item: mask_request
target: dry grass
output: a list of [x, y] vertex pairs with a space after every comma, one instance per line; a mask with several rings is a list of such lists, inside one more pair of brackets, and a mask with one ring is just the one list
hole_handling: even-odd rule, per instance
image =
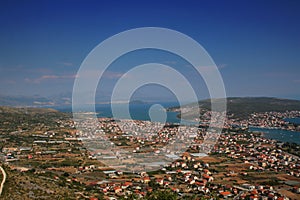
[[280, 189], [278, 190], [280, 194], [284, 195], [289, 198], [293, 200], [295, 200], [300, 199], [300, 195], [287, 190], [288, 189]]
[[207, 156], [205, 157], [199, 158], [199, 160], [200, 160], [207, 163], [218, 163], [223, 161], [225, 159], [223, 158], [219, 157], [221, 158], [211, 156]]
[[1, 199], [5, 200], [18, 199], [26, 200], [37, 199], [76, 199], [76, 196], [74, 195], [74, 191], [65, 186], [59, 185], [59, 181], [56, 180], [52, 177], [34, 175], [30, 173], [23, 173], [6, 169], [7, 175], [8, 175], [1, 198]]

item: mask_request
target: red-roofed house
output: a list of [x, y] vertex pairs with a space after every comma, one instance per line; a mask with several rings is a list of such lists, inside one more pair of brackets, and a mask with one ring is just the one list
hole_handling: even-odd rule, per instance
[[220, 196], [221, 195], [225, 198], [233, 195], [228, 191], [223, 191], [225, 192], [220, 192]]

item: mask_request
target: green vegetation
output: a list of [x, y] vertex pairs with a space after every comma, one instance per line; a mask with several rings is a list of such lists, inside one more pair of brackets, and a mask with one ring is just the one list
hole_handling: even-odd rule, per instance
[[65, 119], [70, 117], [68, 114], [62, 113], [52, 109], [38, 108], [22, 108], [4, 107], [0, 107], [0, 122], [1, 126], [0, 131], [2, 132], [9, 133], [15, 131], [23, 131], [36, 130], [36, 127], [43, 127], [46, 129], [50, 127], [57, 127], [58, 125], [58, 121], [62, 119]]
[[169, 190], [158, 190], [154, 191], [146, 195], [145, 200], [174, 200], [178, 199], [178, 195]]

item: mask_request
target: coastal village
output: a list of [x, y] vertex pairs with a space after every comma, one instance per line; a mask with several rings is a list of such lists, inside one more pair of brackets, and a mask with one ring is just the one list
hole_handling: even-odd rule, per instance
[[300, 200], [300, 0], [104, 0], [0, 0], [0, 200]]
[[[180, 126], [183, 132], [194, 131], [193, 141], [189, 148], [178, 157], [172, 157], [173, 162], [160, 162], [152, 166], [158, 169], [153, 171], [148, 168], [139, 168], [132, 172], [123, 172], [122, 167], [128, 168], [133, 155], [152, 153], [148, 158], [147, 163], [151, 162], [151, 156], [161, 158], [176, 154], [171, 150], [166, 151], [162, 148], [167, 144], [174, 142], [174, 138], [184, 141], [188, 140], [187, 135], [175, 136], [179, 134], [179, 125], [169, 124], [164, 125], [141, 121], [118, 121], [108, 118], [100, 118], [94, 129], [90, 128], [94, 122], [86, 121], [80, 125], [89, 131], [77, 130], [73, 121], [69, 119], [57, 119], [55, 127], [41, 124], [32, 130], [21, 129], [1, 134], [1, 162], [8, 175], [8, 184], [12, 181], [9, 177], [18, 177], [17, 173], [29, 177], [38, 178], [72, 192], [64, 194], [70, 199], [151, 199], [151, 195], [158, 191], [177, 197], [174, 199], [239, 199], [262, 200], [300, 199], [300, 158], [285, 151], [282, 142], [264, 138], [261, 133], [248, 131], [248, 126], [268, 127], [299, 131], [299, 126], [283, 120], [287, 118], [300, 117], [300, 111], [281, 112], [254, 113], [248, 120], [240, 120], [228, 117], [217, 142], [208, 154], [203, 153], [204, 147], [204, 140], [210, 116], [209, 112], [202, 116], [202, 124], [195, 130], [186, 126]], [[21, 180], [14, 179], [19, 188], [31, 188], [27, 195], [29, 200], [44, 195], [46, 200], [48, 195], [59, 195], [56, 190], [41, 185], [27, 179]], [[93, 143], [87, 143], [85, 139], [92, 135], [96, 136], [91, 140], [99, 144], [97, 138], [106, 137], [105, 144], [93, 149]], [[6, 199], [12, 199], [14, 194], [5, 184], [2, 196]], [[113, 152], [111, 146], [115, 146], [119, 149], [127, 149], [125, 154]], [[103, 162], [105, 159], [113, 162], [119, 159], [123, 162], [108, 166]], [[142, 130], [146, 133], [139, 136], [137, 128], [142, 126], [146, 127]]]

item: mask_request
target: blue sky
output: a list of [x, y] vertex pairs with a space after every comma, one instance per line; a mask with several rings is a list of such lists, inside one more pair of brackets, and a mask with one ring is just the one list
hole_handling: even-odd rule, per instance
[[[300, 1], [164, 1], [54, 1], [12, 1], [4, 0], [0, 4], [0, 95], [35, 95], [48, 96], [66, 93], [71, 93], [74, 79], [81, 63], [90, 51], [103, 40], [115, 34], [129, 29], [148, 26], [161, 27], [177, 30], [193, 38], [203, 46], [218, 65], [223, 78], [226, 90], [228, 96], [269, 96], [300, 99], [300, 5]], [[105, 94], [117, 79], [134, 63], [130, 58], [121, 60], [106, 74], [107, 85], [101, 94]], [[166, 64], [173, 63], [174, 67], [184, 64], [173, 56], [160, 53], [149, 53], [155, 60]], [[142, 63], [151, 60], [146, 55], [146, 51], [139, 57], [132, 57]], [[148, 95], [145, 87], [145, 91], [141, 90], [139, 95]], [[156, 89], [157, 95], [160, 96], [164, 93]], [[204, 92], [199, 96], [204, 98], [208, 96]], [[191, 79], [198, 79], [191, 74]]]

